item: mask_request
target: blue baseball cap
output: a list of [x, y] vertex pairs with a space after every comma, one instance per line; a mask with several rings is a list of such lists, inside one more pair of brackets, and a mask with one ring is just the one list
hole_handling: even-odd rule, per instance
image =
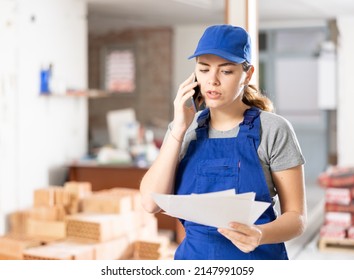
[[251, 65], [251, 42], [249, 34], [242, 28], [240, 27], [229, 25], [215, 25], [207, 28], [204, 33], [200, 39], [197, 47], [193, 55], [188, 58], [189, 59], [202, 55], [207, 54], [211, 54], [216, 55], [234, 63], [240, 63], [247, 62]]

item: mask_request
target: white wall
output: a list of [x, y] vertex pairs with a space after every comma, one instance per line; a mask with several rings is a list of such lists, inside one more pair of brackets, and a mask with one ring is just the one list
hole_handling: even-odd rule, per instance
[[195, 59], [188, 60], [188, 57], [193, 54], [197, 46], [198, 42], [204, 31], [208, 25], [183, 25], [179, 26], [175, 26], [173, 32], [174, 32], [173, 45], [173, 86], [172, 93], [173, 101], [177, 92], [179, 85], [191, 75], [195, 68]]
[[[0, 68], [0, 108], [7, 109], [1, 113], [0, 128], [0, 196], [0, 234], [6, 230], [5, 223], [6, 215], [13, 211], [32, 206], [33, 190], [64, 180], [64, 167], [66, 163], [85, 154], [87, 147], [87, 99], [80, 97], [73, 97], [39, 96], [39, 90], [40, 80], [39, 76], [41, 65], [53, 63], [53, 77], [60, 80], [68, 87], [78, 89], [87, 89], [87, 33], [86, 4], [84, 0], [16, 0], [8, 2], [6, 6], [7, 12], [0, 14], [0, 58], [5, 57], [8, 62]], [[4, 11], [2, 5], [0, 11]]]
[[354, 112], [353, 108], [354, 102], [353, 71], [354, 63], [354, 35], [353, 31], [354, 21], [354, 16], [343, 17], [336, 18], [340, 36], [338, 52], [338, 62], [337, 66], [338, 72], [337, 76], [338, 78], [338, 92], [337, 125], [338, 133], [337, 131], [338, 154], [338, 164], [343, 166], [350, 165], [354, 165]]
[[0, 233], [3, 233], [5, 229], [5, 220], [4, 214], [13, 208], [14, 205], [17, 205], [17, 198], [15, 194], [18, 193], [16, 181], [16, 157], [17, 151], [16, 147], [17, 131], [15, 128], [17, 123], [16, 105], [17, 101], [16, 64], [16, 39], [15, 10], [16, 6], [14, 1], [1, 1], [0, 4], [0, 89]]

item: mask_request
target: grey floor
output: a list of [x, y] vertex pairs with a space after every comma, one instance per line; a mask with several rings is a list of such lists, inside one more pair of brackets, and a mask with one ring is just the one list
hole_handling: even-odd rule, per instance
[[354, 260], [354, 249], [344, 251], [339, 249], [323, 250], [319, 250], [318, 245], [320, 227], [323, 223], [324, 215], [324, 189], [315, 184], [309, 184], [306, 186], [308, 214], [308, 225], [304, 234], [300, 237], [286, 243], [286, 245], [290, 259], [295, 260]]

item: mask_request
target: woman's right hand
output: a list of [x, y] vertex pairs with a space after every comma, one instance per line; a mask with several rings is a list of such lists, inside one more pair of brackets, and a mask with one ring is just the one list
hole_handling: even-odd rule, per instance
[[144, 176], [140, 184], [140, 189], [142, 196], [142, 205], [148, 212], [153, 213], [158, 212], [160, 209], [151, 197], [151, 193], [172, 194], [174, 189], [176, 171], [179, 160], [180, 148], [186, 131], [194, 119], [195, 113], [194, 108], [188, 106], [186, 102], [194, 93], [194, 87], [197, 86], [197, 82], [193, 82], [194, 78], [194, 73], [180, 85], [174, 101], [174, 117], [172, 130], [171, 130], [169, 135], [173, 137], [168, 137], [166, 141], [164, 141], [157, 158]]
[[194, 110], [193, 106], [188, 107], [186, 103], [188, 99], [192, 98], [194, 93], [194, 89], [197, 85], [197, 82], [194, 82], [195, 78], [195, 74], [193, 72], [179, 87], [177, 94], [174, 101], [174, 113], [173, 128], [174, 136], [179, 137], [179, 140], [183, 138], [185, 132], [192, 122], [194, 118], [195, 114], [195, 110]]

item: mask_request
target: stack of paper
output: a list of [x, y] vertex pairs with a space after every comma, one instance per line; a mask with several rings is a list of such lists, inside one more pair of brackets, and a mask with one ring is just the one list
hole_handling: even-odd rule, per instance
[[266, 202], [255, 201], [255, 193], [253, 192], [239, 194], [235, 194], [235, 189], [229, 190], [202, 194], [180, 195], [170, 195], [153, 193], [152, 197], [157, 205], [164, 210], [166, 215], [205, 225], [220, 228], [229, 228], [229, 222], [237, 222], [249, 225], [252, 225], [271, 204]]

